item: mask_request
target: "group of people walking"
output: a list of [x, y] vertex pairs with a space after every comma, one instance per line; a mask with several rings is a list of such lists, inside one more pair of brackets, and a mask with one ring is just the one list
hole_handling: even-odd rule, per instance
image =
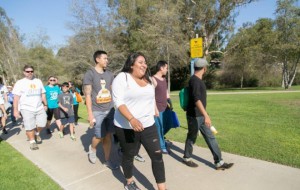
[[[112, 73], [107, 69], [108, 61], [108, 54], [104, 51], [96, 51], [94, 54], [95, 67], [88, 70], [84, 76], [83, 85], [88, 115], [90, 126], [94, 126], [95, 133], [90, 146], [88, 156], [91, 163], [95, 164], [97, 159], [96, 155], [97, 145], [102, 142], [105, 159], [104, 165], [111, 169], [116, 169], [119, 167], [111, 162], [109, 158], [113, 132], [116, 135], [122, 151], [122, 159], [121, 164], [126, 181], [124, 188], [127, 190], [137, 190], [139, 189], [134, 180], [133, 175], [134, 157], [137, 155], [140, 145], [143, 145], [151, 160], [153, 173], [159, 190], [166, 190], [165, 168], [162, 153], [168, 153], [164, 136], [171, 127], [171, 122], [167, 110], [172, 108], [172, 103], [167, 88], [167, 82], [165, 76], [168, 70], [168, 64], [164, 61], [158, 61], [156, 68], [156, 74], [151, 78], [145, 55], [139, 52], [136, 52], [129, 55], [120, 73], [114, 78]], [[202, 78], [207, 69], [208, 63], [203, 59], [198, 59], [195, 64], [195, 74], [191, 79], [189, 83], [190, 87], [190, 96], [189, 109], [194, 110], [187, 112], [188, 123], [189, 127], [183, 160], [186, 165], [192, 167], [197, 167], [197, 164], [193, 162], [191, 158], [193, 150], [192, 147], [196, 140], [198, 130], [200, 130], [213, 154], [217, 171], [218, 169], [229, 169], [234, 163], [225, 163], [222, 159], [221, 154], [216, 139], [210, 130], [211, 122], [209, 117], [205, 110], [206, 104], [206, 90]]]
[[[74, 124], [77, 124], [78, 118], [78, 103], [75, 95], [75, 91], [80, 93], [79, 89], [75, 88], [71, 82], [65, 82], [58, 86], [58, 81], [56, 77], [52, 76], [48, 77], [48, 85], [44, 86], [41, 80], [34, 77], [34, 67], [26, 64], [23, 69], [24, 78], [16, 82], [11, 92], [11, 86], [9, 86], [10, 91], [6, 93], [2, 93], [5, 98], [0, 98], [0, 107], [2, 108], [1, 100], [9, 101], [11, 105], [11, 121], [14, 123], [17, 119], [22, 118], [24, 127], [26, 131], [27, 138], [30, 144], [30, 149], [35, 150], [39, 149], [38, 144], [42, 143], [40, 133], [45, 126], [48, 134], [51, 134], [50, 126], [53, 116], [54, 116], [59, 132], [60, 137], [63, 138], [63, 128], [68, 122], [70, 126], [70, 136], [72, 140], [76, 140], [74, 133]], [[6, 111], [3, 111], [3, 118], [2, 126], [4, 126], [2, 130], [4, 134], [8, 134], [4, 123], [7, 120]], [[77, 109], [73, 108], [77, 105]]]
[[[111, 162], [110, 155], [114, 133], [122, 151], [122, 158], [121, 165], [126, 181], [124, 188], [128, 190], [135, 190], [139, 189], [133, 178], [134, 158], [137, 154], [142, 144], [151, 160], [153, 173], [159, 190], [166, 190], [166, 181], [163, 154], [169, 154], [168, 144], [163, 136], [172, 128], [171, 116], [172, 104], [167, 86], [166, 76], [168, 69], [168, 64], [164, 61], [159, 61], [156, 66], [156, 73], [151, 77], [145, 55], [139, 52], [132, 53], [128, 57], [120, 73], [115, 78], [113, 73], [107, 69], [108, 63], [108, 56], [105, 51], [97, 50], [93, 56], [96, 65], [86, 72], [83, 79], [83, 88], [89, 123], [94, 129], [94, 134], [89, 145], [88, 158], [93, 165], [97, 162], [97, 146], [102, 143], [105, 160], [104, 165], [113, 170], [119, 168], [118, 164]], [[76, 99], [75, 92], [79, 91], [70, 82], [63, 83], [60, 89], [57, 85], [57, 78], [51, 75], [48, 80], [48, 84], [45, 88], [39, 79], [33, 77], [34, 70], [33, 66], [25, 66], [23, 70], [25, 77], [17, 82], [12, 92], [14, 96], [13, 103], [14, 117], [18, 118], [22, 116], [27, 136], [32, 150], [38, 149], [37, 143], [41, 142], [39, 134], [43, 127], [51, 134], [50, 124], [53, 116], [59, 129], [59, 135], [63, 138], [63, 129], [66, 124], [70, 124], [71, 139], [76, 140], [73, 124], [77, 124], [78, 116], [76, 112]], [[189, 102], [186, 115], [188, 123], [188, 131], [183, 158], [183, 163], [190, 167], [199, 166], [192, 160], [193, 146], [200, 131], [213, 155], [215, 165], [217, 170], [229, 169], [234, 164], [224, 162], [216, 140], [210, 129], [211, 121], [206, 111], [206, 88], [202, 78], [207, 69], [208, 64], [205, 59], [197, 59], [194, 66], [195, 73], [189, 81]], [[0, 109], [2, 104], [0, 99]]]

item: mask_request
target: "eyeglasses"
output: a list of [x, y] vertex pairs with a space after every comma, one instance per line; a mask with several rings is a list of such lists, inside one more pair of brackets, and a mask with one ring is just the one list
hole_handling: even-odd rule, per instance
[[32, 70], [30, 71], [24, 71], [27, 73], [33, 73], [35, 71]]
[[55, 81], [53, 82], [57, 81], [53, 79], [54, 80], [48, 80], [51, 81]]
[[64, 86], [62, 87], [67, 87], [68, 88], [70, 86]]

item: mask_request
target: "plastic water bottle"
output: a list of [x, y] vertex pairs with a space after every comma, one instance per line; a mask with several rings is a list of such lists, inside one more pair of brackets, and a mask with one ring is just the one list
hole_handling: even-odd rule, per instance
[[210, 129], [213, 134], [216, 135], [218, 132], [214, 126], [211, 126]]

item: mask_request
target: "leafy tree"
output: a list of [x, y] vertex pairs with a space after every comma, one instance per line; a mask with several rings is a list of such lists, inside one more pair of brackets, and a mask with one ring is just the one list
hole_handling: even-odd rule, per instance
[[290, 88], [295, 78], [297, 71], [298, 66], [300, 59], [300, 8], [294, 5], [296, 2], [300, 2], [297, 0], [277, 0], [276, 19], [276, 27], [278, 34], [278, 41], [274, 49], [276, 53], [276, 59], [282, 66], [282, 86], [286, 89]]
[[18, 80], [22, 73], [21, 72], [21, 65], [22, 59], [24, 52], [24, 47], [21, 42], [21, 38], [18, 33], [16, 28], [14, 27], [12, 22], [6, 14], [5, 10], [4, 9], [0, 7], [0, 74], [3, 79], [4, 83], [8, 82], [6, 83], [12, 84]]

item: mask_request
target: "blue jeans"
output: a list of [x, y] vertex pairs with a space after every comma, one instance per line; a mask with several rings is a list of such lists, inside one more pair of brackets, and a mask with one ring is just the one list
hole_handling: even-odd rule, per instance
[[164, 136], [173, 126], [172, 121], [171, 110], [167, 109], [165, 111], [159, 112], [159, 117], [155, 117], [155, 124], [157, 128], [158, 134], [160, 141], [160, 146], [162, 150], [166, 149], [166, 145], [165, 141]]
[[155, 121], [155, 125], [157, 128], [158, 135], [160, 143], [160, 147], [162, 150], [166, 150], [166, 147], [164, 137], [164, 128], [163, 124], [164, 124], [163, 120], [163, 116], [164, 110], [163, 112], [159, 112], [159, 117], [154, 117]]
[[113, 134], [115, 131], [115, 127], [113, 122], [114, 118], [114, 108], [109, 109], [111, 110], [105, 111], [93, 111], [93, 115], [96, 121], [94, 128], [95, 130], [95, 137], [98, 138], [103, 138], [109, 133]]
[[186, 116], [188, 124], [188, 131], [186, 141], [185, 143], [184, 158], [189, 158], [192, 156], [193, 150], [193, 146], [196, 141], [198, 135], [198, 131], [199, 129], [206, 142], [213, 156], [214, 162], [215, 164], [220, 162], [222, 159], [222, 155], [215, 137], [212, 133], [209, 128], [205, 125], [203, 116], [199, 117], [194, 117]]

